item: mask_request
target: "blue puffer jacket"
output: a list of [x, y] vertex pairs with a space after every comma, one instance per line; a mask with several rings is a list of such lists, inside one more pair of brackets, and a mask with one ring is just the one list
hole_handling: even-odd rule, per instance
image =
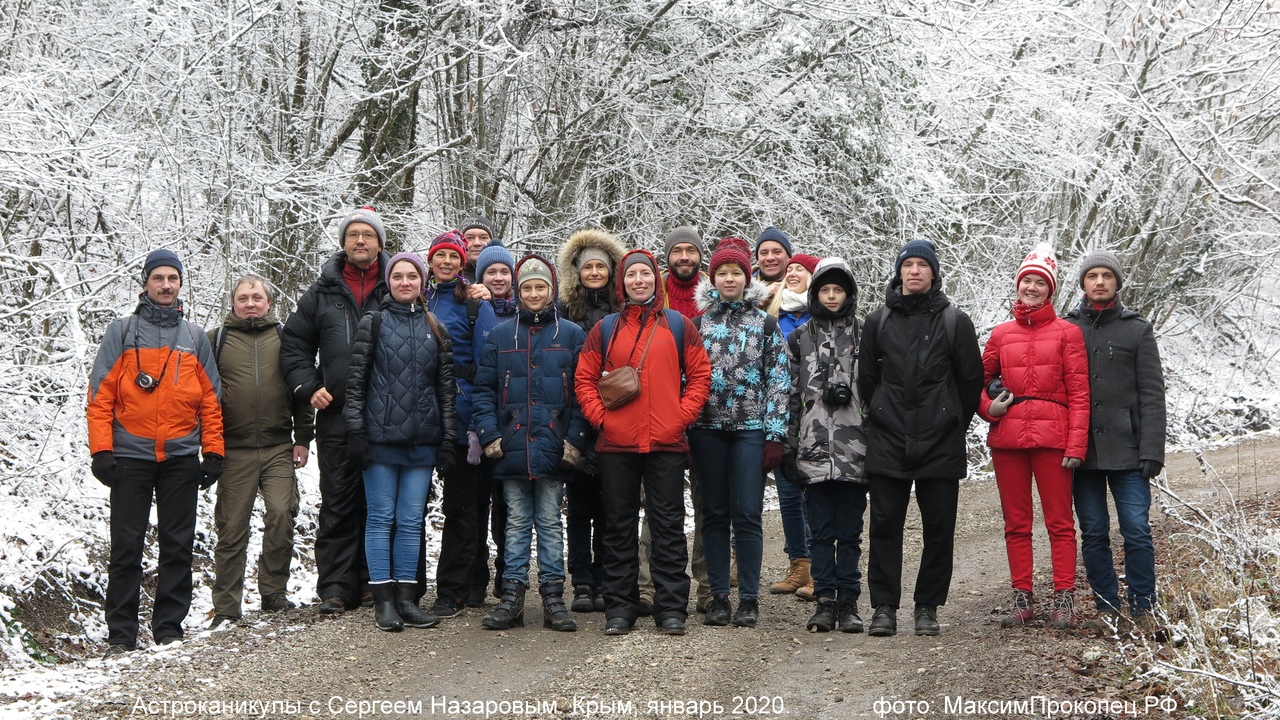
[[[421, 305], [395, 302], [387, 299], [378, 310], [365, 314], [358, 324], [352, 349], [346, 401], [343, 408], [344, 421], [351, 433], [364, 432], [370, 443], [415, 446], [435, 446], [456, 440], [454, 401], [453, 357], [448, 332], [437, 323], [441, 333], [438, 337]], [[378, 319], [375, 337], [374, 317]]]
[[537, 314], [522, 309], [516, 318], [503, 322], [490, 334], [476, 377], [474, 422], [483, 447], [500, 438], [503, 455], [494, 466], [495, 479], [566, 479], [572, 470], [560, 467], [565, 439], [579, 449], [587, 447], [589, 426], [581, 413], [574, 392], [576, 362], [585, 340], [585, 332], [575, 323], [561, 318], [553, 306]]
[[780, 311], [777, 319], [781, 335], [784, 339], [788, 339], [793, 331], [800, 326], [808, 322], [811, 317], [807, 309], [806, 309], [795, 313]]
[[459, 280], [446, 283], [433, 283], [427, 288], [428, 308], [443, 325], [453, 342], [455, 368], [454, 375], [457, 387], [456, 414], [460, 434], [472, 429], [472, 387], [476, 362], [483, 352], [485, 341], [498, 322], [491, 303], [476, 299], [477, 317], [473, 333], [468, 317], [467, 301], [458, 301], [455, 293]]

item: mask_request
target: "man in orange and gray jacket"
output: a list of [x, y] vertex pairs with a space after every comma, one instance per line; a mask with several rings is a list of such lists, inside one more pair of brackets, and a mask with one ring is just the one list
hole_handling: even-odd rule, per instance
[[110, 658], [136, 648], [143, 551], [153, 495], [158, 517], [159, 567], [151, 630], [157, 646], [181, 640], [192, 594], [192, 560], [198, 490], [212, 485], [221, 473], [224, 453], [219, 377], [210, 345], [201, 327], [184, 319], [178, 294], [183, 282], [183, 264], [173, 252], [161, 248], [147, 255], [143, 273], [144, 290], [134, 314], [112, 322], [106, 331], [90, 376], [87, 416], [93, 475], [110, 489], [111, 543], [105, 610], [109, 647], [104, 657]]

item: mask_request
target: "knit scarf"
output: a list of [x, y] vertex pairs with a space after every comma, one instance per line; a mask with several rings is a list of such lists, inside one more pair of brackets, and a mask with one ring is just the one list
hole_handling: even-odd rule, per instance
[[343, 268], [342, 275], [345, 282], [354, 297], [357, 307], [363, 307], [366, 299], [378, 282], [379, 274], [379, 263], [375, 262], [363, 269], [359, 268], [350, 262], [346, 262]]
[[669, 272], [666, 278], [665, 287], [668, 306], [689, 317], [700, 314], [697, 308], [695, 297], [696, 290], [701, 279], [700, 274], [696, 274], [689, 281], [680, 280], [673, 272]]
[[797, 312], [805, 309], [808, 305], [808, 301], [806, 296], [794, 292], [785, 287], [781, 288], [781, 309], [786, 312], [791, 313]]

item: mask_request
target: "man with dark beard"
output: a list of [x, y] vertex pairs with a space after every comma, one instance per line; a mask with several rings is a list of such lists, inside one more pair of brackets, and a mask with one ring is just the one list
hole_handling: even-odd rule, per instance
[[691, 319], [701, 314], [695, 300], [695, 291], [700, 281], [705, 275], [701, 270], [704, 245], [697, 230], [691, 226], [681, 226], [670, 231], [665, 238], [664, 247], [664, 255], [666, 259], [667, 271], [664, 275], [665, 288], [668, 307], [677, 311], [687, 318]]

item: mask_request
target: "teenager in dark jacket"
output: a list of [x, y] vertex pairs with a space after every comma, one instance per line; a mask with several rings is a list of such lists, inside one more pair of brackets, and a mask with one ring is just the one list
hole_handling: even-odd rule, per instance
[[867, 506], [867, 486], [864, 469], [866, 443], [863, 428], [863, 402], [856, 389], [857, 348], [861, 325], [856, 317], [857, 287], [847, 263], [837, 257], [819, 262], [808, 288], [810, 320], [790, 334], [787, 343], [792, 379], [789, 416], [788, 455], [784, 461], [785, 482], [804, 487], [811, 532], [812, 576], [818, 608], [805, 626], [811, 631], [827, 632], [837, 628], [844, 632], [862, 632], [863, 623], [856, 608], [861, 589], [859, 565], [864, 514]]
[[866, 470], [870, 495], [868, 582], [874, 613], [867, 633], [876, 637], [896, 634], [896, 613], [901, 597], [903, 529], [913, 484], [922, 519], [923, 551], [914, 591], [916, 634], [937, 635], [936, 607], [945, 603], [951, 579], [959, 480], [967, 475], [966, 431], [977, 408], [983, 385], [981, 356], [973, 323], [943, 293], [936, 251], [931, 241], [917, 240], [906, 243], [897, 255], [884, 306], [867, 316], [859, 346], [858, 389], [867, 406], [865, 425], [867, 440]]
[[462, 610], [471, 587], [480, 531], [476, 509], [477, 467], [481, 460], [481, 447], [471, 423], [472, 385], [476, 366], [489, 333], [497, 323], [493, 308], [487, 301], [471, 297], [468, 284], [459, 274], [467, 259], [463, 237], [456, 231], [448, 231], [435, 238], [426, 255], [430, 279], [426, 292], [428, 309], [437, 317], [453, 341], [454, 377], [457, 390], [455, 404], [458, 438], [454, 451], [457, 461], [443, 475], [442, 507], [445, 518], [437, 574], [437, 598], [430, 611], [442, 617], [452, 617]]
[[348, 449], [351, 462], [362, 467], [368, 511], [365, 533], [365, 548], [378, 628], [387, 631], [399, 631], [405, 626], [424, 628], [438, 625], [440, 617], [419, 610], [417, 590], [425, 511], [433, 470], [437, 466], [447, 473], [455, 440], [453, 363], [449, 334], [424, 308], [425, 267], [416, 254], [402, 252], [389, 260], [385, 280], [391, 295], [379, 309], [365, 315], [359, 323], [352, 352], [348, 400], [343, 411], [348, 435]]
[[[759, 616], [758, 593], [763, 544], [762, 525], [764, 474], [780, 465], [786, 429], [786, 407], [790, 378], [783, 340], [775, 322], [758, 305], [767, 295], [760, 283], [751, 281], [750, 248], [739, 238], [726, 238], [719, 243], [710, 262], [710, 279], [702, 281], [696, 295], [701, 316], [697, 320], [712, 367], [711, 392], [701, 414], [687, 434], [701, 495], [702, 528], [711, 598], [703, 621], [705, 625], [729, 625], [731, 612], [733, 625], [755, 627]], [[729, 603], [730, 529], [737, 544], [739, 606], [734, 612]]]
[[486, 456], [494, 461], [494, 474], [501, 485], [509, 515], [501, 603], [481, 621], [486, 628], [504, 630], [523, 623], [524, 601], [533, 535], [537, 527], [539, 593], [542, 597], [544, 626], [561, 632], [578, 629], [563, 599], [565, 576], [561, 504], [564, 484], [588, 440], [587, 424], [577, 406], [573, 386], [576, 361], [586, 333], [574, 322], [560, 318], [554, 304], [556, 289], [555, 274], [547, 260], [532, 255], [522, 259], [515, 269], [521, 308], [516, 318], [499, 324], [490, 335], [476, 378], [475, 423]]
[[1057, 280], [1057, 262], [1049, 245], [1040, 243], [1024, 260], [1015, 278], [1017, 297], [1012, 309], [1014, 319], [994, 327], [983, 354], [984, 381], [989, 387], [980, 400], [979, 414], [990, 423], [988, 441], [1000, 496], [1013, 595], [1011, 612], [1001, 623], [1004, 628], [1022, 625], [1034, 619], [1032, 530], [1033, 518], [1032, 483], [1034, 479], [1050, 541], [1053, 575], [1052, 626], [1061, 630], [1073, 625], [1076, 548], [1071, 499], [1072, 471], [1082, 463], [1088, 440], [1089, 418], [1088, 364], [1079, 328], [1057, 317], [1052, 302]]
[[[566, 489], [567, 500], [566, 523], [568, 569], [574, 589], [574, 596], [571, 608], [574, 612], [604, 611], [604, 509], [597, 455], [594, 448], [596, 431], [588, 427], [589, 438]], [[604, 317], [618, 311], [620, 307], [613, 283], [618, 265], [627, 250], [620, 240], [604, 230], [591, 228], [574, 232], [560, 249], [557, 259], [559, 297], [558, 310], [563, 317], [577, 324], [586, 334]]]
[[1117, 256], [1102, 249], [1082, 258], [1079, 280], [1085, 296], [1065, 318], [1081, 329], [1089, 364], [1092, 405], [1088, 450], [1081, 467], [1075, 471], [1073, 486], [1075, 508], [1080, 526], [1083, 561], [1099, 615], [1092, 628], [1110, 635], [1118, 629], [1122, 606], [1112, 557], [1107, 493], [1110, 488], [1124, 545], [1124, 571], [1127, 588], [1127, 608], [1133, 620], [1144, 630], [1154, 629], [1155, 567], [1149, 515], [1151, 500], [1150, 480], [1160, 474], [1165, 460], [1166, 422], [1165, 387], [1159, 351], [1151, 324], [1138, 313], [1125, 307], [1118, 297], [1124, 278]]
[[[688, 447], [683, 431], [697, 419], [710, 391], [710, 366], [698, 332], [691, 322], [679, 317], [683, 330], [677, 342], [664, 300], [656, 262], [648, 251], [633, 250], [623, 257], [616, 282], [617, 300], [626, 302], [615, 323], [605, 352], [601, 322], [589, 333], [577, 366], [575, 388], [584, 416], [599, 432], [595, 447], [599, 453], [606, 511], [605, 571], [606, 634], [627, 634], [633, 627], [639, 601], [637, 543], [641, 485], [653, 540], [651, 568], [656, 588], [653, 615], [661, 633], [684, 634], [688, 600], [687, 547], [684, 533], [683, 470]], [[627, 403], [606, 408], [598, 386], [603, 375], [625, 366], [639, 367], [639, 393]]]
[[317, 410], [315, 425], [321, 500], [315, 549], [320, 613], [333, 614], [359, 606], [367, 573], [363, 548], [365, 501], [361, 468], [350, 463], [347, 454], [347, 431], [342, 418], [351, 349], [356, 327], [364, 312], [377, 308], [388, 293], [382, 276], [390, 256], [383, 251], [386, 238], [382, 220], [373, 208], [363, 207], [346, 216], [338, 228], [342, 250], [329, 257], [318, 278], [303, 295], [285, 324], [281, 345], [281, 365], [294, 398], [308, 403]]

